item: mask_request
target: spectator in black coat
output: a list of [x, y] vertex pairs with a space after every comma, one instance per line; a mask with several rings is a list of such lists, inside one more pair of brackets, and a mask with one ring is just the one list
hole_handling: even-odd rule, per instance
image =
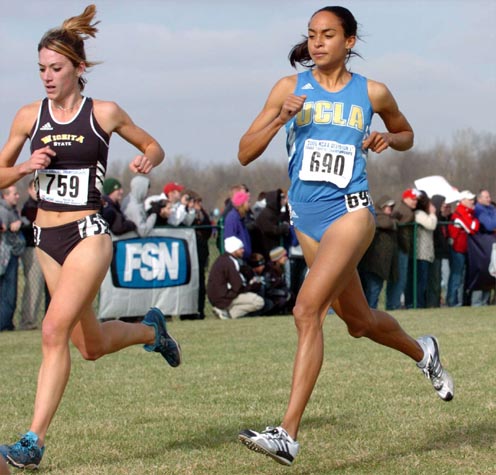
[[136, 231], [136, 224], [132, 221], [127, 219], [121, 209], [121, 204], [123, 196], [123, 191], [121, 183], [116, 178], [108, 178], [103, 182], [102, 209], [102, 216], [109, 224], [111, 232], [116, 235], [120, 235], [132, 231]]
[[207, 294], [216, 315], [222, 319], [239, 318], [262, 309], [264, 305], [264, 301], [262, 297], [251, 291], [247, 284], [246, 280], [240, 269], [244, 252], [243, 242], [238, 238], [234, 236], [230, 236], [224, 240], [225, 253], [221, 254], [215, 261], [210, 269], [207, 286]]
[[267, 297], [267, 288], [265, 280], [265, 268], [266, 264], [264, 256], [259, 253], [252, 253], [248, 260], [248, 264], [242, 265], [241, 268], [241, 272], [244, 276], [249, 290], [256, 293], [264, 299], [264, 305], [262, 309], [255, 313], [255, 315], [271, 315], [275, 303]]
[[265, 192], [266, 206], [260, 212], [255, 221], [256, 224], [261, 233], [261, 243], [260, 250], [264, 255], [267, 260], [269, 256], [271, 250], [281, 245], [284, 237], [289, 235], [289, 222], [285, 221], [281, 212], [282, 204], [285, 199], [285, 195], [281, 189]]
[[266, 293], [266, 297], [270, 299], [274, 304], [272, 311], [273, 314], [284, 314], [291, 313], [294, 304], [295, 298], [287, 283], [285, 272], [286, 264], [288, 260], [287, 252], [282, 246], [278, 246], [269, 252], [270, 261], [266, 265], [264, 273], [265, 282], [267, 287]]
[[396, 281], [398, 268], [397, 260], [398, 248], [398, 240], [397, 235], [398, 225], [398, 221], [392, 216], [395, 203], [396, 202], [387, 195], [383, 195], [375, 204], [376, 218], [376, 229], [373, 241], [359, 263], [358, 269], [363, 289], [367, 300], [370, 307], [376, 309], [378, 306], [379, 297], [383, 287], [384, 281]]
[[[435, 206], [438, 223], [433, 235], [434, 243], [434, 251], [435, 257], [429, 268], [429, 280], [427, 288], [426, 303], [427, 308], [440, 307], [443, 300], [442, 297], [442, 266], [443, 260], [449, 261], [449, 244], [448, 225], [439, 223], [446, 223], [450, 220], [451, 212], [451, 206], [445, 202], [445, 197], [441, 195], [433, 195], [431, 199], [432, 204]], [[447, 287], [447, 275], [444, 280], [445, 288]]]
[[198, 259], [199, 275], [199, 284], [197, 314], [180, 315], [180, 320], [203, 320], [205, 317], [204, 311], [205, 305], [206, 291], [205, 274], [208, 266], [209, 254], [209, 240], [212, 234], [212, 226], [208, 212], [204, 209], [202, 197], [192, 190], [188, 190], [188, 194], [191, 198], [193, 202], [193, 208], [195, 211], [195, 217], [192, 226], [195, 227], [197, 255]]

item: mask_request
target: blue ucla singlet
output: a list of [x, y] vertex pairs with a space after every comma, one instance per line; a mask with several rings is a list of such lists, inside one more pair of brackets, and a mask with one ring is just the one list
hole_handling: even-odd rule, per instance
[[287, 139], [286, 143], [289, 160], [289, 176], [292, 181], [288, 195], [291, 202], [304, 203], [322, 201], [330, 201], [348, 194], [368, 190], [366, 171], [367, 152], [362, 150], [362, 142], [369, 134], [373, 111], [368, 95], [367, 78], [353, 73], [351, 79], [342, 90], [335, 92], [326, 91], [314, 78], [311, 69], [298, 74], [294, 95], [306, 95], [306, 100], [301, 111], [286, 124]]

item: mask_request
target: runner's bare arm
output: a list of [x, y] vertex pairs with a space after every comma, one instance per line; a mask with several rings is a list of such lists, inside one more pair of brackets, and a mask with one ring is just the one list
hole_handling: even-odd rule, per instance
[[142, 152], [142, 155], [137, 155], [131, 162], [129, 166], [131, 170], [136, 173], [149, 173], [153, 167], [157, 166], [163, 161], [165, 154], [159, 143], [149, 134], [144, 130], [135, 124], [127, 113], [114, 102], [100, 101], [95, 101], [95, 116], [102, 127], [109, 133], [115, 132], [128, 142]]
[[293, 94], [296, 83], [296, 76], [288, 76], [278, 81], [271, 91], [267, 100], [261, 112], [255, 119], [247, 131], [240, 140], [239, 146], [238, 159], [242, 165], [246, 165], [258, 158], [265, 150], [273, 138], [285, 123], [302, 109], [306, 96], [297, 96]]
[[55, 156], [55, 152], [47, 146], [41, 149], [35, 150], [28, 160], [16, 165], [16, 162], [23, 148], [36, 119], [39, 106], [39, 101], [23, 107], [18, 111], [13, 121], [9, 135], [6, 143], [0, 152], [0, 189], [5, 188], [15, 183], [23, 177], [32, 173], [36, 170], [46, 168], [51, 161], [51, 157]]
[[385, 150], [389, 147], [399, 151], [404, 151], [410, 149], [413, 145], [414, 134], [412, 128], [405, 117], [401, 112], [392, 94], [384, 84], [375, 81], [369, 80], [368, 85], [369, 96], [374, 112], [378, 113], [385, 125], [388, 132], [381, 132], [373, 131], [363, 143], [363, 148], [379, 153]]

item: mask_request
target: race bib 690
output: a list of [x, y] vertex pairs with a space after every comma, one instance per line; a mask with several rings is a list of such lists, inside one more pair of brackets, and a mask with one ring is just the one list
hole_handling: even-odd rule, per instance
[[40, 199], [52, 203], [72, 205], [86, 205], [88, 199], [89, 177], [89, 169], [60, 170], [58, 169], [45, 169], [37, 171], [38, 179], [38, 191]]
[[323, 181], [330, 182], [341, 188], [345, 188], [349, 183], [352, 177], [355, 154], [355, 146], [347, 144], [342, 144], [335, 141], [323, 140], [307, 139], [304, 146], [302, 166], [299, 175], [300, 180], [313, 181]]

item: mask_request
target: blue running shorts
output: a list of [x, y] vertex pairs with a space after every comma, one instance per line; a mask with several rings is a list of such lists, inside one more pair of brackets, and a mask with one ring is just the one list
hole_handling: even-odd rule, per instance
[[330, 225], [347, 213], [366, 208], [375, 216], [372, 199], [368, 191], [355, 192], [331, 200], [311, 202], [290, 202], [290, 214], [291, 222], [297, 230], [307, 235], [319, 243], [323, 235]]

